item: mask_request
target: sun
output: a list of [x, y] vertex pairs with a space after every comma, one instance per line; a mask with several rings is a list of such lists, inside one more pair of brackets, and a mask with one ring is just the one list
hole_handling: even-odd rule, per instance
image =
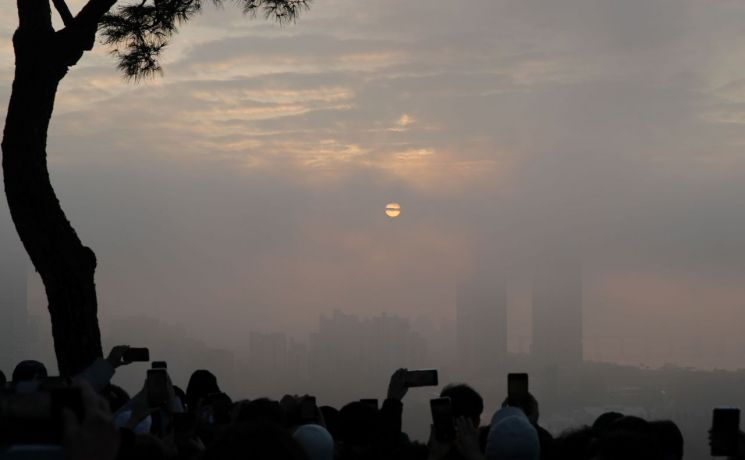
[[386, 215], [391, 218], [395, 218], [399, 216], [401, 212], [401, 206], [397, 203], [390, 203], [386, 205], [385, 210]]

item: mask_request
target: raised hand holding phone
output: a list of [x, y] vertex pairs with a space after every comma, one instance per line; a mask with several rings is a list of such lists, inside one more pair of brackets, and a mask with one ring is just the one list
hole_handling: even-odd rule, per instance
[[712, 456], [722, 456], [735, 457], [739, 455], [740, 431], [739, 427], [740, 421], [740, 410], [736, 408], [716, 408], [713, 410], [712, 425], [710, 432], [710, 447]]
[[417, 370], [405, 371], [405, 384], [407, 388], [430, 386], [438, 386], [438, 371], [435, 369], [426, 369], [424, 370]]
[[163, 369], [151, 369], [147, 371], [147, 379], [146, 381], [148, 406], [151, 408], [160, 408], [165, 406], [168, 402], [169, 397], [168, 393], [167, 382], [168, 377], [166, 371]]
[[387, 398], [390, 399], [401, 401], [406, 394], [408, 390], [408, 386], [406, 384], [406, 379], [407, 369], [403, 368], [400, 368], [393, 373], [390, 379], [387, 395]]
[[528, 375], [527, 373], [508, 373], [508, 399], [507, 401], [510, 406], [523, 406], [527, 401], [529, 392]]
[[117, 345], [112, 348], [106, 360], [110, 363], [113, 368], [115, 369], [123, 365], [129, 364], [133, 362], [145, 362], [149, 361], [149, 348], [137, 348], [126, 345]]

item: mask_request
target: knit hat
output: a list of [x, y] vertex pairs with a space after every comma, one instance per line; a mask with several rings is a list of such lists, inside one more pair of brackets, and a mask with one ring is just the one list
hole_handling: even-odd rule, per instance
[[496, 412], [492, 419], [486, 446], [486, 460], [538, 460], [540, 456], [540, 446], [537, 432], [521, 409], [514, 407], [504, 407]]
[[303, 450], [306, 454], [309, 460], [333, 460], [334, 456], [334, 441], [332, 437], [324, 427], [314, 424], [300, 425], [294, 432], [293, 437], [301, 446]]

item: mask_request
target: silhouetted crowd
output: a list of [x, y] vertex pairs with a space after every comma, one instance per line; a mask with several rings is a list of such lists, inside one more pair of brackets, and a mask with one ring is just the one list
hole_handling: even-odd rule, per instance
[[[582, 426], [554, 436], [540, 425], [539, 402], [527, 391], [511, 390], [495, 414], [483, 414], [484, 401], [475, 389], [464, 383], [447, 384], [431, 403], [432, 417], [429, 441], [425, 444], [412, 440], [401, 430], [405, 396], [411, 386], [431, 385], [435, 382], [412, 384], [407, 377], [411, 372], [401, 368], [392, 374], [386, 398], [379, 407], [377, 400], [352, 401], [340, 408], [317, 404], [313, 396], [286, 395], [277, 401], [267, 398], [234, 400], [222, 391], [215, 375], [207, 370], [194, 370], [184, 391], [170, 380], [165, 363], [153, 362], [142, 390], [133, 396], [110, 382], [117, 368], [131, 362], [131, 348], [117, 345], [106, 359], [99, 359], [78, 376], [70, 379], [48, 376], [45, 366], [36, 361], [23, 361], [14, 369], [10, 383], [1, 372], [2, 394], [0, 401], [0, 459], [26, 458], [92, 460], [200, 459], [209, 460], [245, 459], [270, 460], [374, 460], [385, 459], [442, 460], [617, 460], [670, 460], [683, 458], [684, 440], [678, 427], [670, 420], [651, 421], [615, 412], [604, 413], [590, 426]], [[724, 411], [710, 432], [711, 452], [734, 458], [745, 458], [738, 410]]]

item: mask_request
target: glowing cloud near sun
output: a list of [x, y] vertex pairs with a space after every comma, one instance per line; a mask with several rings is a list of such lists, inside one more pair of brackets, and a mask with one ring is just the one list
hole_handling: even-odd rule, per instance
[[390, 203], [386, 205], [385, 212], [387, 216], [391, 218], [395, 218], [399, 216], [401, 212], [401, 206], [397, 203]]
[[397, 123], [400, 127], [406, 127], [414, 123], [414, 118], [409, 115], [405, 113], [403, 114], [402, 114]]

